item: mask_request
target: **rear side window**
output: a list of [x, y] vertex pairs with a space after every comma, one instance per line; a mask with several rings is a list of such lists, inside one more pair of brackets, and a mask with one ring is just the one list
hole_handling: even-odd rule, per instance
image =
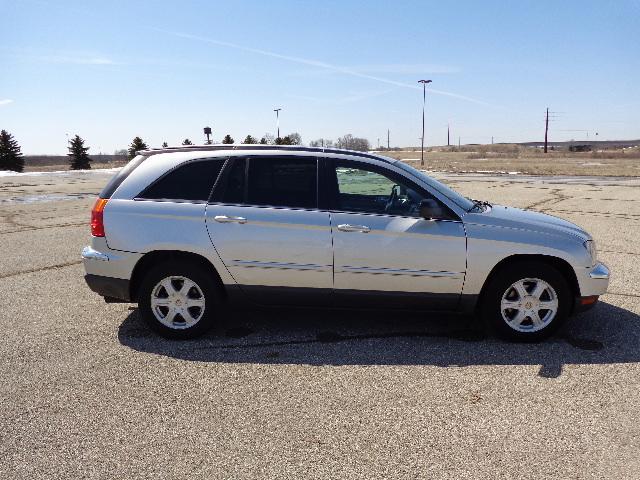
[[182, 165], [171, 171], [145, 189], [138, 197], [143, 199], [166, 200], [207, 201], [214, 184], [221, 170], [225, 160], [224, 158], [193, 161]]
[[221, 182], [219, 192], [214, 193], [214, 200], [225, 203], [249, 205], [317, 209], [317, 161], [315, 157], [289, 157], [268, 157], [236, 158]]
[[278, 206], [300, 208], [317, 208], [317, 162], [316, 158], [300, 157], [289, 157], [279, 158], [259, 157], [249, 159], [247, 194], [247, 203], [251, 205]]
[[147, 157], [140, 155], [134, 158], [113, 177], [112, 178], [100, 193], [99, 197], [103, 199], [108, 199], [112, 196], [115, 191], [124, 181]]

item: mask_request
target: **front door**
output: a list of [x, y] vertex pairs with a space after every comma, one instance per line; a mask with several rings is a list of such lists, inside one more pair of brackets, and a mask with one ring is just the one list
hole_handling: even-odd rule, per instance
[[456, 306], [461, 294], [466, 266], [466, 242], [463, 224], [452, 211], [442, 204], [447, 216], [440, 220], [425, 220], [419, 216], [420, 201], [427, 198], [440, 201], [399, 173], [382, 166], [347, 160], [336, 160], [328, 175], [333, 186], [331, 213], [334, 254], [334, 286], [337, 300], [347, 304], [355, 297], [368, 297], [368, 305], [374, 306], [379, 302], [382, 306], [406, 307], [419, 306], [448, 309]]
[[323, 301], [321, 297], [330, 295], [333, 281], [330, 219], [327, 211], [318, 210], [317, 197], [318, 187], [317, 160], [315, 156], [283, 156], [270, 157], [264, 156], [231, 159], [220, 178], [206, 212], [207, 227], [213, 244], [228, 270], [244, 291], [259, 303], [277, 304], [284, 303], [314, 304]]

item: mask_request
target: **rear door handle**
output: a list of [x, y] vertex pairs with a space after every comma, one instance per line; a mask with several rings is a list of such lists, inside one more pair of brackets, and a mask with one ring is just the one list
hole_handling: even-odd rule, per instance
[[218, 215], [214, 217], [214, 220], [220, 223], [236, 223], [245, 224], [247, 221], [247, 219], [243, 217], [237, 216]]
[[340, 224], [339, 226], [338, 224], [338, 230], [344, 232], [354, 232], [367, 233], [371, 231], [370, 227], [362, 225], [361, 225]]

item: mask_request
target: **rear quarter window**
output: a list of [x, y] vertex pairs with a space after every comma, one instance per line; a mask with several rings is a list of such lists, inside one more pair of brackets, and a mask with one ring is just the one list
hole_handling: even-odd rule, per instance
[[148, 157], [140, 155], [134, 158], [113, 177], [111, 179], [99, 194], [99, 197], [103, 199], [109, 199], [115, 191], [134, 170]]
[[195, 160], [181, 165], [165, 174], [145, 189], [137, 198], [155, 200], [176, 200], [206, 202], [225, 162], [226, 158], [217, 158], [215, 159]]

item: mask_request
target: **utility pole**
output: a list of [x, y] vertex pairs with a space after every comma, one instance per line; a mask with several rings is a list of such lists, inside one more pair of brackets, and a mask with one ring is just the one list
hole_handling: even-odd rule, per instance
[[424, 166], [424, 141], [425, 119], [425, 115], [426, 93], [426, 84], [431, 83], [433, 80], [419, 80], [418, 83], [423, 83], [423, 98], [422, 121], [422, 126], [421, 149], [421, 166]]
[[377, 141], [377, 148], [379, 151], [380, 147], [380, 139], [378, 136]]
[[548, 135], [549, 115], [549, 108], [547, 107], [546, 111], [545, 126], [544, 150], [545, 155], [548, 151]]
[[447, 124], [447, 146], [450, 146], [450, 126], [451, 125]]
[[460, 137], [459, 135], [458, 142], [458, 146], [460, 149], [461, 143]]
[[280, 137], [279, 124], [279, 111], [283, 110], [281, 109], [283, 108], [277, 108], [273, 111], [276, 112], [277, 133], [277, 139], [281, 138]]
[[387, 135], [387, 150], [390, 150], [390, 131], [388, 128]]

